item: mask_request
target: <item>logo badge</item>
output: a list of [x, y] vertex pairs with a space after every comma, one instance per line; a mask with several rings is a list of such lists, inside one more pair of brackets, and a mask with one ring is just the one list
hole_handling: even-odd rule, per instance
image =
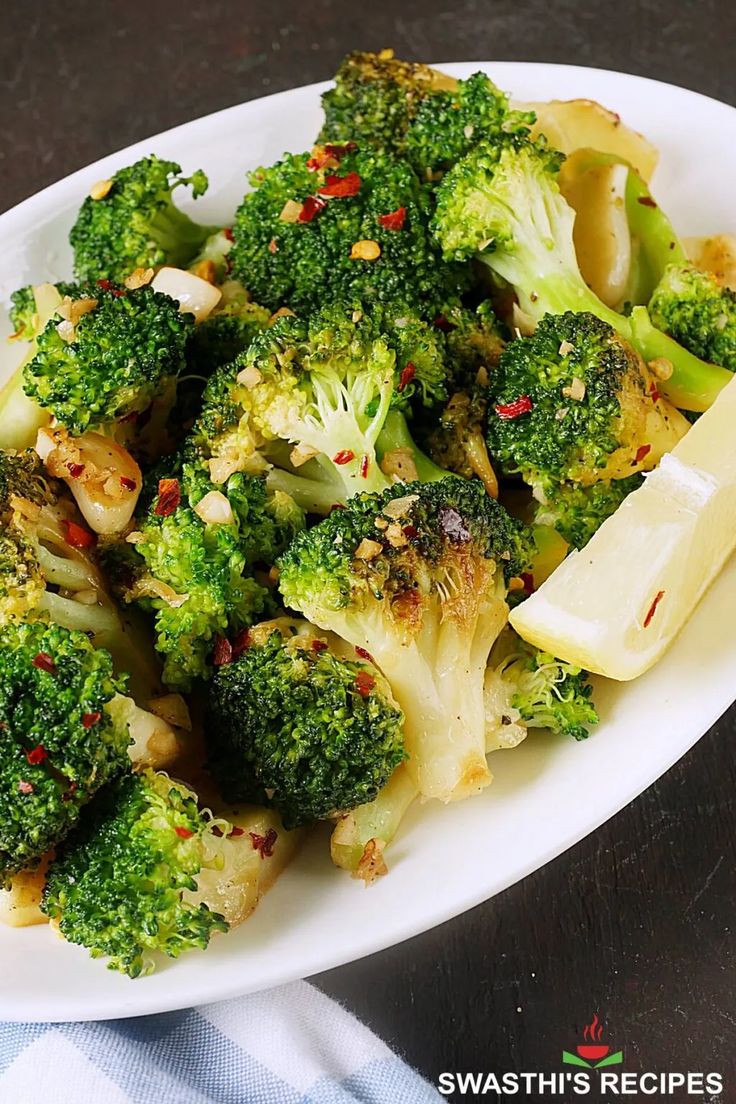
[[603, 1027], [596, 1012], [591, 1022], [585, 1026], [583, 1033], [584, 1042], [576, 1046], [574, 1053], [565, 1050], [562, 1054], [562, 1064], [572, 1065], [589, 1069], [597, 1069], [621, 1064], [623, 1060], [623, 1051], [611, 1052], [610, 1046], [601, 1042], [603, 1034]]

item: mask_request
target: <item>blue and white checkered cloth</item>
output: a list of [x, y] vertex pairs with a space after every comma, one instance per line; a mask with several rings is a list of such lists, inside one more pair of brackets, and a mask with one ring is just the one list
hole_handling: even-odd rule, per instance
[[442, 1099], [434, 1088], [396, 1056], [374, 1034], [340, 1006], [303, 981], [270, 991], [185, 1011], [126, 1020], [57, 1024], [0, 1024], [0, 1104], [325, 1104], [435, 1104]]

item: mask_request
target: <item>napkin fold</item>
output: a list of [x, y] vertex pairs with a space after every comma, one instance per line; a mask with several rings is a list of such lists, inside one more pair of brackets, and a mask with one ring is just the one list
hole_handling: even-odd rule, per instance
[[0, 1023], [0, 1104], [435, 1104], [442, 1099], [436, 1090], [345, 1009], [306, 982], [295, 982], [277, 989], [183, 1011], [131, 1019], [83, 1023], [32, 1024]]

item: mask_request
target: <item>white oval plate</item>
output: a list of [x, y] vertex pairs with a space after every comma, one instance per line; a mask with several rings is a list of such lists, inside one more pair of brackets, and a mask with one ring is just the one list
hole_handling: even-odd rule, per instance
[[[426, 806], [413, 810], [390, 852], [390, 874], [368, 890], [330, 865], [326, 835], [319, 833], [241, 929], [214, 940], [210, 949], [162, 966], [154, 976], [134, 982], [110, 972], [80, 949], [56, 940], [46, 928], [0, 931], [0, 1019], [44, 1021], [124, 1017], [179, 1008], [266, 988], [348, 962], [420, 933], [493, 896], [561, 853], [627, 804], [684, 754], [736, 697], [736, 565], [730, 563], [659, 667], [631, 685], [600, 684], [597, 699], [603, 723], [584, 745], [535, 735], [516, 750], [492, 755], [495, 782], [482, 796], [450, 807]], [[71, 270], [67, 234], [79, 203], [93, 183], [150, 151], [180, 161], [187, 171], [203, 166], [211, 178], [210, 193], [195, 206], [200, 222], [228, 221], [244, 190], [244, 171], [310, 145], [320, 126], [319, 94], [326, 85], [314, 85], [244, 104], [180, 127], [111, 156], [50, 187], [0, 217], [0, 302], [22, 283], [68, 276]], [[441, 66], [461, 78], [485, 67], [500, 86], [522, 100], [582, 97], [598, 99], [651, 138], [662, 152], [654, 187], [682, 235], [736, 231], [733, 190], [736, 179], [736, 110], [697, 94], [641, 78], [585, 68], [537, 64], [472, 64]]]

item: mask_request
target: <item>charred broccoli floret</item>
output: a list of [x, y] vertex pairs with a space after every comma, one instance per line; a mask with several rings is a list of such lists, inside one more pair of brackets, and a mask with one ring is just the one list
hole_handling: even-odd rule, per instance
[[341, 64], [335, 78], [335, 86], [321, 96], [325, 119], [318, 141], [323, 144], [354, 141], [361, 145], [404, 156], [406, 149], [406, 138], [408, 127], [424, 98], [434, 90], [451, 87], [457, 82], [424, 64], [404, 61], [394, 57], [393, 50], [387, 49], [377, 54], [359, 51], [348, 54]]
[[256, 300], [272, 310], [285, 306], [297, 311], [310, 311], [338, 298], [362, 300], [366, 306], [397, 299], [416, 306], [428, 320], [440, 313], [444, 303], [466, 287], [470, 277], [466, 267], [443, 262], [429, 232], [430, 196], [406, 161], [394, 161], [381, 153], [344, 148], [332, 166], [318, 166], [309, 154], [289, 155], [273, 166], [256, 170], [249, 178], [255, 190], [245, 196], [234, 222], [233, 273], [249, 288]]
[[695, 410], [706, 410], [731, 377], [729, 371], [702, 361], [653, 326], [645, 307], [637, 306], [627, 318], [606, 307], [586, 285], [579, 270], [573, 239], [574, 212], [561, 195], [556, 179], [561, 156], [539, 142], [534, 143], [518, 135], [507, 135], [492, 143], [480, 143], [447, 173], [439, 187], [434, 229], [447, 260], [477, 259], [514, 288], [522, 313], [532, 325], [549, 313], [590, 312], [609, 324], [647, 360], [667, 360], [673, 369], [660, 388], [677, 406]]
[[311, 626], [284, 618], [251, 629], [246, 649], [231, 664], [220, 666], [209, 687], [210, 724], [214, 737], [211, 765], [228, 803], [249, 800], [277, 807], [287, 829], [329, 817], [334, 813], [372, 800], [405, 756], [402, 733], [403, 718], [384, 677], [369, 659], [344, 655]]
[[599, 481], [623, 479], [656, 466], [664, 452], [670, 450], [688, 429], [685, 419], [659, 395], [657, 382], [636, 352], [608, 324], [590, 313], [568, 313], [543, 317], [532, 336], [511, 341], [503, 353], [489, 387], [488, 442], [492, 457], [505, 474], [520, 474], [541, 502], [552, 501], [559, 484], [589, 485]]
[[435, 483], [398, 485], [381, 495], [358, 495], [313, 528], [299, 535], [279, 561], [281, 594], [287, 606], [297, 610], [315, 624], [368, 651], [389, 676], [394, 694], [405, 716], [405, 735], [410, 767], [422, 793], [446, 800], [472, 794], [491, 781], [485, 757], [482, 682], [491, 646], [507, 619], [506, 580], [524, 569], [529, 551], [523, 529], [476, 483], [449, 476]]
[[114, 173], [110, 181], [101, 182], [84, 201], [70, 233], [70, 241], [74, 254], [74, 266], [77, 279], [85, 281], [107, 280], [120, 284], [136, 269], [169, 265], [185, 268], [198, 253], [209, 236], [218, 231], [217, 227], [199, 226], [175, 205], [172, 195], [177, 187], [190, 185], [195, 199], [205, 193], [208, 183], [205, 175], [200, 169], [188, 177], [181, 176], [181, 166], [152, 155]]
[[164, 774], [146, 771], [139, 775], [128, 775], [109, 785], [86, 811], [77, 829], [69, 836], [49, 869], [42, 907], [68, 941], [85, 946], [93, 957], [108, 957], [110, 967], [135, 978], [154, 969], [153, 955], [159, 952], [175, 958], [188, 949], [206, 949], [213, 933], [227, 931], [229, 926], [221, 914], [211, 909], [199, 891], [200, 876], [221, 867], [230, 825], [198, 810], [196, 795], [187, 787]]
[[0, 630], [0, 855], [0, 883], [38, 858], [64, 837], [77, 819], [80, 809], [106, 781], [129, 767], [128, 748], [130, 736], [127, 724], [110, 706], [125, 689], [125, 679], [114, 678], [111, 655], [93, 646], [85, 634], [38, 620], [26, 623], [6, 623]]
[[192, 315], [181, 314], [175, 300], [146, 286], [134, 290], [98, 288], [93, 299], [87, 296], [63, 301], [57, 312], [61, 317], [51, 319], [37, 340], [35, 355], [24, 367], [24, 389], [28, 397], [53, 413], [59, 423], [78, 435], [91, 427], [113, 423], [143, 412], [154, 402], [170, 406], [175, 398], [177, 376], [183, 367], [188, 337], [193, 326]]

